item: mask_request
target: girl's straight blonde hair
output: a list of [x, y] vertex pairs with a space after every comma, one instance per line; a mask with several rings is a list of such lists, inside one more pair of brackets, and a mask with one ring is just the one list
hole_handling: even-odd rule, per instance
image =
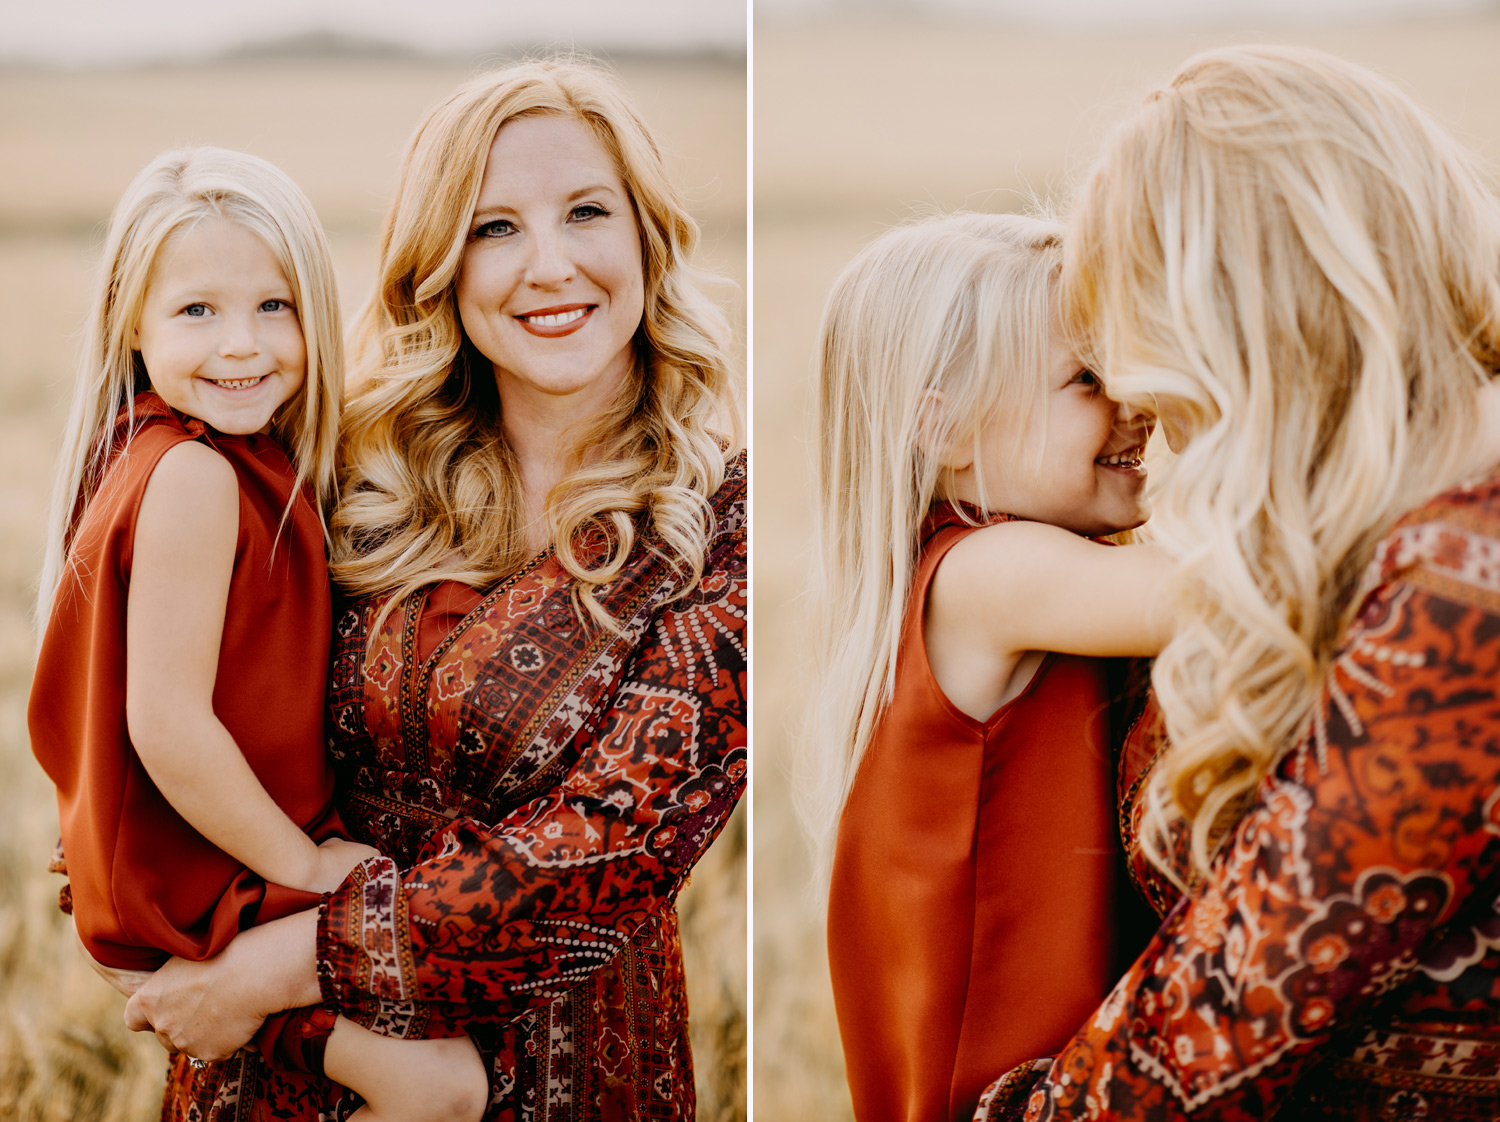
[[[1310, 731], [1327, 672], [1377, 542], [1400, 515], [1459, 481], [1472, 454], [1476, 396], [1500, 364], [1500, 215], [1471, 157], [1389, 81], [1325, 53], [1293, 48], [1239, 47], [1194, 56], [1113, 134], [1077, 201], [1069, 233], [1063, 284], [1066, 319], [1090, 337], [1112, 395], [1152, 406], [1189, 441], [1155, 505], [1154, 534], [1183, 563], [1178, 632], [1156, 662], [1153, 678], [1172, 742], [1150, 786], [1149, 842], [1164, 870], [1180, 877], [1200, 874], [1260, 780]], [[1191, 870], [1171, 870], [1164, 838], [1180, 814], [1191, 826]]]
[[[1062, 227], [1050, 221], [1021, 216], [959, 213], [895, 227], [866, 246], [837, 279], [824, 312], [817, 357], [815, 627], [816, 679], [796, 785], [798, 810], [813, 842], [816, 886], [827, 883], [838, 822], [879, 716], [892, 696], [898, 647], [923, 524], [931, 505], [947, 491], [943, 466], [947, 451], [968, 444], [978, 465], [984, 433], [998, 416], [1027, 417], [1045, 364], [1054, 322], [1052, 290], [1061, 265]], [[1017, 421], [1017, 448], [1026, 437]]]
[[44, 625], [78, 525], [97, 490], [111, 452], [115, 418], [124, 410], [133, 428], [133, 398], [149, 387], [149, 375], [132, 343], [159, 255], [171, 237], [210, 217], [230, 221], [256, 234], [270, 250], [290, 286], [306, 348], [306, 375], [302, 386], [272, 421], [271, 431], [289, 450], [298, 475], [293, 494], [309, 483], [321, 518], [333, 501], [339, 408], [343, 390], [343, 347], [336, 281], [327, 239], [311, 204], [289, 177], [269, 162], [247, 154], [209, 147], [167, 151], [147, 166], [130, 185], [112, 215], [77, 369], [72, 403], [54, 484], [37, 608], [39, 631]]
[[491, 146], [500, 127], [519, 117], [558, 115], [583, 122], [613, 160], [634, 208], [642, 243], [646, 309], [635, 338], [635, 371], [610, 409], [578, 426], [573, 469], [547, 497], [549, 531], [558, 558], [577, 583], [578, 604], [604, 626], [614, 625], [594, 600], [594, 591], [618, 574], [644, 531], [685, 577], [682, 594], [700, 577], [712, 515], [708, 504], [741, 442], [737, 394], [728, 359], [729, 331], [724, 315], [704, 294], [692, 257], [700, 233], [668, 175], [660, 146], [613, 76], [596, 65], [574, 60], [536, 60], [477, 76], [429, 112], [410, 142], [381, 235], [377, 290], [353, 331], [355, 389], [346, 412], [340, 504], [333, 520], [333, 576], [355, 596], [384, 595], [387, 607], [423, 585], [451, 579], [486, 589], [527, 561], [518, 470], [504, 438], [492, 366], [465, 336], [457, 311], [455, 285]]

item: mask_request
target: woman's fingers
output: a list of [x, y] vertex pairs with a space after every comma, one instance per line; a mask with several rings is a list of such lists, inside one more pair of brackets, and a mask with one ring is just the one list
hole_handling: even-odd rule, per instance
[[202, 1060], [223, 1060], [245, 1045], [258, 1029], [265, 1014], [254, 1008], [219, 957], [197, 963], [176, 958], [170, 960], [126, 1003], [125, 1026], [135, 1031], [152, 1031], [169, 1051], [182, 1052]]
[[142, 996], [142, 990], [138, 989], [128, 1000], [124, 1012], [124, 1020], [126, 1027], [132, 1031], [151, 1031], [153, 1026], [145, 1007], [146, 1003]]

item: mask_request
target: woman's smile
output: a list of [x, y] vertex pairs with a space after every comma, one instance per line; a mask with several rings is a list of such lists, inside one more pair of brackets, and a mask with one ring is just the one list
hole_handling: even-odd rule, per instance
[[579, 330], [588, 322], [597, 305], [586, 304], [551, 307], [516, 315], [516, 319], [529, 334], [544, 338], [557, 338], [570, 335]]

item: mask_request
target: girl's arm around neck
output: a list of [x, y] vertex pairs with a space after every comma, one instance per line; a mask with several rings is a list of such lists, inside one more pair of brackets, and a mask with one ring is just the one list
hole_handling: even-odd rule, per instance
[[1022, 658], [1028, 652], [1050, 651], [1099, 657], [1156, 655], [1172, 635], [1168, 583], [1174, 564], [1163, 550], [1151, 545], [1112, 546], [1100, 544], [1058, 527], [1036, 522], [1011, 522], [989, 526], [964, 538], [941, 560], [928, 596], [924, 628], [929, 663], [940, 688], [960, 709], [982, 719], [1016, 694], [1028, 678], [1038, 660]]
[[343, 842], [319, 848], [272, 800], [213, 710], [213, 694], [238, 532], [240, 495], [234, 469], [219, 453], [191, 440], [174, 446], [162, 457], [148, 482], [136, 523], [126, 622], [126, 716], [131, 742], [150, 777], [173, 808], [204, 837], [269, 881], [310, 891], [331, 891], [358, 861], [375, 851]]

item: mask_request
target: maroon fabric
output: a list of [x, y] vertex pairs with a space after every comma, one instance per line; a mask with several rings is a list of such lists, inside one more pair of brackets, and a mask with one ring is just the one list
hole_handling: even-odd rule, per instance
[[[331, 746], [341, 768], [341, 807], [353, 833], [392, 857], [363, 865], [326, 903], [319, 918], [319, 972], [326, 1001], [340, 1012], [389, 1036], [472, 1035], [491, 1070], [490, 1121], [601, 1122], [605, 1119], [693, 1119], [695, 1103], [675, 894], [734, 808], [746, 779], [746, 527], [744, 458], [740, 458], [711, 500], [715, 521], [701, 582], [689, 595], [667, 602], [682, 578], [644, 541], [601, 595], [622, 633], [579, 622], [572, 599], [573, 581], [549, 551], [479, 598], [454, 585], [438, 585], [401, 602], [377, 630], [378, 600], [360, 602], [339, 617], [330, 685]], [[199, 1071], [179, 1062], [169, 1077], [166, 1118], [222, 1122], [241, 1118], [338, 1118], [351, 1106], [336, 1087], [299, 1084], [252, 1058]]]
[[873, 736], [842, 816], [830, 889], [828, 939], [832, 982], [855, 1113], [860, 1122], [917, 1122], [967, 1117], [996, 1071], [1061, 1045], [1107, 991], [1111, 964], [1116, 845], [1104, 662], [1049, 654], [1024, 692], [981, 722], [958, 710], [939, 688], [927, 658], [922, 626], [929, 584], [946, 552], [974, 529], [945, 503], [927, 523], [899, 650], [894, 697]]

